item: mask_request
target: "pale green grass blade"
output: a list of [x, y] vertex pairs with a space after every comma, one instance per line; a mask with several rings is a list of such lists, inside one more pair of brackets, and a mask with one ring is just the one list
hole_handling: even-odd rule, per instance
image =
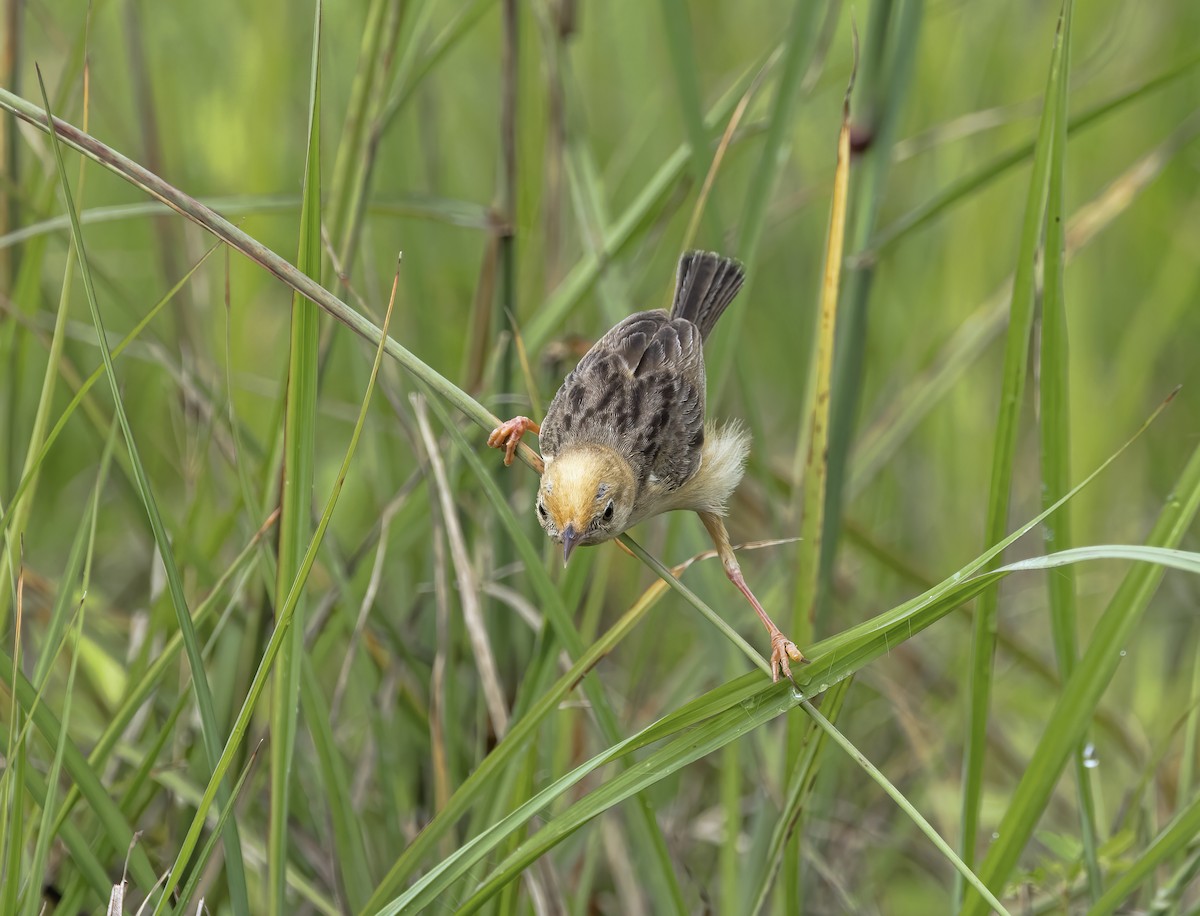
[[[1043, 230], [1050, 160], [1056, 137], [1054, 130], [1060, 96], [1058, 86], [1063, 77], [1064, 19], [1060, 16], [1053, 43], [1043, 110], [1035, 146], [1033, 170], [1027, 192], [1011, 301], [988, 497], [984, 544], [995, 544], [1006, 530], [1019, 424], [1027, 373], [1028, 350], [1035, 302], [1035, 267]], [[987, 728], [990, 710], [998, 596], [996, 588], [983, 591], [974, 619], [966, 712], [967, 724], [963, 763], [964, 781], [961, 814], [960, 855], [969, 868], [974, 865], [982, 794]]]
[[[471, 0], [459, 8], [457, 14], [441, 33], [424, 45], [415, 41], [411, 42], [398, 69], [398, 86], [381, 113], [377, 129], [380, 133], [389, 126], [435, 66], [466, 37], [482, 17], [489, 12], [496, 0]], [[420, 33], [421, 24], [413, 29], [414, 37]]]
[[387, 338], [386, 329], [390, 321], [399, 277], [397, 272], [369, 381], [345, 455], [325, 506], [296, 575], [290, 584], [287, 596], [277, 611], [275, 626], [217, 764], [200, 800], [196, 813], [179, 849], [154, 911], [155, 916], [162, 913], [169, 904], [172, 893], [195, 848], [208, 813], [217, 797], [217, 791], [246, 735], [253, 711], [265, 687], [267, 679], [294, 622], [294, 613], [344, 485], [365, 421]]
[[[359, 163], [369, 128], [369, 109], [377, 79], [383, 79], [380, 57], [383, 46], [385, 11], [397, 5], [391, 0], [370, 0], [359, 53], [359, 61], [350, 90], [329, 185], [329, 214], [327, 220], [330, 236], [336, 246], [344, 237], [345, 227], [352, 204], [351, 188], [354, 182], [352, 171]], [[322, 277], [323, 286], [332, 287], [337, 278], [333, 263], [329, 263]], [[344, 270], [349, 271], [343, 248], [339, 248], [339, 258]]]
[[[338, 254], [339, 268], [349, 276], [353, 273], [363, 226], [363, 218], [369, 206], [375, 167], [379, 154], [383, 128], [379, 123], [387, 85], [397, 70], [406, 64], [396, 53], [402, 30], [410, 5], [396, 0], [386, 0], [386, 4], [376, 1], [368, 15], [359, 67], [354, 83], [336, 159], [329, 198], [334, 212], [327, 224]], [[487, 215], [485, 211], [479, 214], [484, 220], [476, 226], [487, 229]], [[331, 272], [325, 281], [328, 287], [336, 277]], [[373, 31], [379, 34], [373, 37], [366, 34]]]
[[[0, 788], [0, 849], [0, 876], [6, 879], [0, 890], [0, 906], [6, 912], [16, 912], [20, 879], [23, 849], [24, 797], [21, 786], [30, 770], [28, 762], [28, 744], [25, 733], [25, 723], [28, 713], [20, 708], [15, 691], [11, 691], [10, 701], [8, 738], [5, 749], [6, 777]], [[23, 599], [25, 580], [24, 558], [20, 557], [18, 566], [14, 600], [15, 620], [13, 636], [13, 671], [20, 670], [24, 613]]]
[[[275, 596], [287, 595], [296, 581], [312, 528], [312, 496], [314, 477], [318, 379], [319, 313], [316, 305], [297, 293], [292, 300], [290, 343], [284, 422], [282, 480]], [[286, 877], [292, 771], [300, 696], [307, 600], [302, 589], [294, 609], [294, 622], [283, 641], [272, 690], [270, 774], [271, 796], [268, 847], [268, 912], [278, 915], [287, 912]], [[309, 86], [309, 115], [297, 265], [301, 272], [315, 280], [321, 273], [321, 178], [320, 133], [322, 2], [315, 0]]]
[[[407, 217], [486, 231], [489, 225], [486, 208], [476, 202], [424, 195], [381, 196], [367, 202], [367, 213]], [[302, 200], [300, 195], [238, 195], [198, 198], [205, 206], [230, 216], [260, 215], [281, 212], [299, 212]], [[93, 207], [80, 211], [80, 221], [83, 226], [123, 222], [168, 214], [174, 210], [160, 202], [140, 202], [140, 203]], [[43, 235], [65, 233], [69, 244], [70, 220], [64, 216], [55, 216], [32, 223], [0, 236], [0, 250], [18, 245]]]
[[[868, 254], [875, 255], [956, 205], [970, 198], [972, 194], [1027, 160], [1035, 151], [1035, 142], [1030, 142], [986, 164], [971, 174], [954, 182], [946, 189], [882, 229], [873, 239]], [[1079, 113], [1068, 121], [1068, 133], [1074, 133], [1091, 125], [1185, 76], [1200, 64], [1200, 54], [1190, 56], [1157, 76]]]
[[[1064, 767], [1090, 724], [1091, 718], [1120, 661], [1120, 653], [1128, 641], [1160, 583], [1164, 571], [1158, 566], [1138, 565], [1127, 573], [1096, 625], [1090, 641], [1075, 670], [1064, 687], [997, 830], [999, 834], [978, 871], [987, 886], [994, 890], [1004, 885], [1040, 817]], [[1153, 547], [1174, 548], [1188, 530], [1200, 505], [1200, 449], [1196, 450], [1183, 470], [1146, 543]], [[975, 915], [983, 910], [978, 896], [968, 896], [964, 912]]]
[[[72, 235], [78, 257], [83, 283], [113, 399], [115, 412], [121, 427], [135, 478], [167, 576], [170, 594], [193, 675], [192, 681], [200, 714], [206, 750], [211, 764], [219, 747], [219, 737], [216, 731], [216, 718], [195, 632], [192, 628], [181, 578], [174, 557], [173, 550], [145, 472], [122, 401], [88, 264], [81, 228], [78, 221], [57, 135], [51, 133], [52, 143], [65, 205], [72, 222]], [[231, 897], [236, 913], [248, 913], [245, 878], [236, 826], [233, 822], [225, 833], [226, 865]], [[139, 847], [132, 853], [134, 862], [141, 861], [143, 869], [149, 867], [144, 851]], [[154, 883], [153, 879], [146, 883], [147, 872], [137, 877], [146, 891]], [[48, 108], [48, 97], [42, 84], [42, 97]]]
[[[1068, 103], [1070, 79], [1072, 7], [1069, 3], [1064, 11], [1062, 73], [1057, 89], [1055, 136], [1051, 154], [1046, 217], [1042, 314], [1040, 339], [1039, 408], [1043, 505], [1054, 503], [1070, 488], [1071, 433], [1068, 329], [1065, 295], [1066, 232], [1064, 190], [1066, 168]], [[1077, 656], [1076, 581], [1073, 568], [1067, 567], [1047, 577], [1053, 640], [1060, 673], [1065, 681], [1073, 671]], [[1078, 749], [1073, 764], [1079, 802], [1080, 833], [1091, 901], [1095, 901], [1102, 892], [1095, 805], [1090, 772], [1084, 758], [1084, 741]], [[1070, 506], [1063, 506], [1046, 520], [1042, 534], [1048, 550], [1063, 551], [1073, 546]]]

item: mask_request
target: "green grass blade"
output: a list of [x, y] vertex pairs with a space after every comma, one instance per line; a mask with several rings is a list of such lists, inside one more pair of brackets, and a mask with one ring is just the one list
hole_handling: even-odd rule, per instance
[[[812, 49], [813, 24], [818, 10], [817, 4], [796, 0], [784, 38], [782, 65], [759, 162], [747, 194], [741, 220], [736, 252], [749, 269], [746, 287], [752, 287], [755, 260], [766, 222], [767, 211], [784, 166], [794, 126], [793, 117], [801, 83]], [[709, 401], [716, 403], [731, 380], [734, 358], [737, 353], [745, 308], [734, 308], [725, 316], [721, 333], [707, 347], [706, 359], [710, 384]], [[742, 297], [748, 297], [753, 289], [743, 289]]]
[[[318, 378], [319, 312], [315, 305], [299, 294], [293, 294], [290, 343], [284, 423], [284, 447], [275, 596], [287, 595], [297, 578], [312, 528], [312, 499]], [[302, 590], [293, 611], [295, 619], [282, 644], [272, 692], [270, 774], [271, 796], [268, 847], [268, 911], [277, 916], [288, 911], [286, 873], [288, 858], [289, 807], [300, 692], [307, 601]], [[322, 2], [315, 0], [314, 11], [309, 94], [309, 117], [297, 264], [298, 270], [314, 279], [320, 276], [322, 255], [321, 232], [321, 179], [320, 134]]]
[[[984, 536], [985, 545], [1000, 541], [1006, 527], [1016, 452], [1016, 440], [1027, 374], [1028, 352], [1035, 300], [1034, 273], [1043, 230], [1050, 161], [1056, 135], [1054, 131], [1059, 99], [1058, 86], [1063, 77], [1063, 20], [1060, 15], [1052, 49], [1045, 100], [1035, 146], [1033, 170], [1027, 193], [1010, 308]], [[967, 705], [967, 731], [964, 750], [964, 783], [961, 816], [960, 853], [967, 866], [974, 865], [983, 783], [986, 737], [991, 697], [998, 591], [992, 588], [982, 594], [974, 619]]]
[[[1046, 218], [1039, 386], [1039, 416], [1044, 506], [1056, 502], [1070, 487], [1071, 426], [1069, 384], [1069, 349], [1064, 275], [1066, 258], [1064, 185], [1066, 169], [1068, 103], [1070, 79], [1072, 6], [1068, 4], [1064, 12], [1062, 77], [1057, 87], [1055, 137], [1051, 152]], [[1065, 681], [1073, 671], [1077, 655], [1076, 582], [1073, 568], [1067, 567], [1047, 577], [1053, 641], [1060, 674]], [[1090, 900], [1095, 901], [1102, 892], [1095, 804], [1091, 783], [1091, 774], [1084, 760], [1084, 741], [1077, 750], [1073, 765], [1079, 803], [1080, 829]], [[1045, 520], [1042, 533], [1048, 550], [1063, 551], [1074, 544], [1069, 506], [1064, 506]]]
[[[25, 911], [26, 916], [37, 916], [41, 902], [40, 889], [44, 886], [46, 864], [51, 841], [56, 835], [53, 813], [68, 732], [75, 679], [83, 630], [84, 612], [90, 575], [90, 565], [95, 543], [95, 535], [100, 496], [107, 478], [116, 438], [117, 426], [114, 421], [102, 456], [88, 512], [79, 528], [78, 541], [87, 540], [87, 565], [84, 572], [81, 592], [83, 596], [79, 602], [67, 686], [63, 703], [61, 728], [55, 745], [54, 758], [46, 779], [46, 794], [41, 803], [42, 811], [28, 882]], [[66, 608], [74, 596], [73, 585], [76, 575], [70, 572], [60, 580], [59, 591], [45, 648], [34, 674], [34, 684], [39, 691], [43, 691], [52, 661], [56, 656], [60, 630], [56, 628], [54, 621], [62, 619], [65, 625]], [[73, 565], [69, 558], [68, 567]]]
[[[29, 873], [29, 879], [26, 883], [25, 916], [37, 916], [42, 905], [41, 892], [44, 881], [46, 861], [52, 836], [51, 823], [55, 802], [55, 796], [62, 767], [63, 754], [66, 746], [78, 659], [78, 650], [84, 617], [82, 607], [76, 623], [74, 646], [64, 697], [60, 731], [56, 741], [54, 757], [47, 776], [47, 791], [43, 802], [41, 820]], [[14, 887], [18, 884], [14, 877], [12, 883]]]
[[[193, 630], [181, 579], [169, 539], [142, 463], [124, 407], [105, 333], [76, 212], [57, 135], [52, 133], [51, 137], [61, 188], [72, 227], [72, 236], [78, 257], [83, 283], [113, 399], [115, 412], [121, 427], [138, 489], [152, 529], [158, 551], [166, 571], [170, 594], [193, 675], [192, 681], [200, 714], [206, 750], [211, 764], [220, 745], [216, 727], [216, 718], [196, 635]], [[248, 915], [245, 878], [236, 826], [234, 822], [225, 833], [226, 868], [235, 912]], [[147, 891], [154, 882], [146, 871], [135, 872]], [[134, 861], [141, 860], [143, 869], [150, 868], [144, 852], [138, 847], [133, 854]], [[48, 97], [38, 74], [44, 102], [49, 109]]]
[[[383, 45], [385, 10], [396, 5], [390, 0], [370, 0], [359, 53], [359, 61], [350, 90], [329, 186], [330, 211], [327, 221], [331, 238], [337, 242], [343, 239], [347, 218], [352, 206], [351, 190], [353, 183], [352, 170], [358, 163], [367, 138], [369, 123], [368, 116], [377, 78], [382, 79], [380, 57]], [[336, 280], [336, 270], [331, 262], [323, 274], [322, 283], [331, 288]], [[341, 261], [346, 271], [350, 270], [343, 257]]]
[[[1040, 817], [1064, 767], [1086, 731], [1097, 706], [1120, 661], [1120, 653], [1137, 626], [1163, 575], [1160, 566], [1138, 565], [1127, 573], [1093, 630], [1091, 640], [1062, 691], [997, 830], [999, 834], [977, 873], [993, 891], [1004, 885]], [[1152, 547], [1175, 548], [1200, 510], [1200, 447], [1193, 452], [1146, 542]], [[965, 901], [964, 913], [968, 916], [982, 912], [982, 901], [972, 894]]]
[[1129, 866], [1088, 911], [1088, 916], [1105, 916], [1118, 910], [1143, 883], [1154, 876], [1155, 870], [1172, 858], [1195, 844], [1196, 838], [1200, 833], [1200, 797], [1188, 803], [1170, 823]]
[[234, 811], [247, 778], [256, 763], [259, 748], [256, 748], [247, 761], [232, 788], [229, 802], [220, 810], [212, 832], [199, 853], [194, 867], [187, 882], [180, 891], [178, 912], [182, 914], [186, 912], [199, 884], [206, 872], [206, 867], [211, 859], [224, 826]]
[[[699, 189], [704, 185], [712, 158], [711, 136], [705, 121], [697, 75], [697, 64], [688, 7], [685, 0], [659, 0], [671, 64], [678, 95], [679, 109], [692, 155], [689, 162], [689, 169], [695, 188]], [[714, 246], [719, 246], [723, 236], [723, 225], [715, 200], [705, 208], [706, 224]]]

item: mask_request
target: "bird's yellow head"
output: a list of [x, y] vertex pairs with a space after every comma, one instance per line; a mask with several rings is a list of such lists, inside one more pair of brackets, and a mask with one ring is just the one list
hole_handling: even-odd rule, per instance
[[590, 444], [566, 449], [546, 463], [537, 498], [537, 512], [539, 523], [554, 541], [563, 544], [564, 565], [577, 545], [603, 542], [621, 534], [628, 526], [637, 494], [633, 469], [614, 449], [602, 445]]

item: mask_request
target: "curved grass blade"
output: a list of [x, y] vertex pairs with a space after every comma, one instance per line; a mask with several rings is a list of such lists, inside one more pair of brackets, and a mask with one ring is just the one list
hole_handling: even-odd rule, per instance
[[962, 861], [933, 827], [883, 774], [829, 721], [806, 699], [801, 704], [823, 731], [827, 734], [872, 777], [930, 840], [953, 865], [961, 876], [986, 899], [995, 912], [1008, 916], [1008, 912], [998, 900], [982, 884], [979, 879]]
[[[973, 173], [954, 182], [947, 188], [887, 226], [872, 239], [870, 249], [863, 253], [863, 257], [875, 257], [912, 231], [926, 224], [1029, 158], [1035, 151], [1035, 142], [1030, 142], [986, 164]], [[1200, 64], [1200, 54], [1194, 54], [1157, 76], [1110, 99], [1083, 111], [1068, 121], [1068, 132], [1073, 134], [1091, 125], [1185, 76]]]
[[[990, 561], [1059, 507], [1054, 505], [932, 589], [898, 607], [811, 647], [811, 663], [796, 680], [807, 695], [822, 692], [925, 628], [1012, 571], [1042, 569], [1059, 563], [1118, 556], [1131, 556], [1145, 548], [1084, 548], [1065, 558], [1043, 557], [988, 571]], [[492, 827], [455, 851], [384, 909], [383, 913], [399, 913], [432, 901], [443, 890], [464, 879], [469, 869], [543, 807], [593, 770], [650, 743], [666, 738], [683, 728], [719, 717], [729, 710], [730, 697], [740, 697], [741, 715], [745, 716], [745, 707], [769, 704], [778, 685], [767, 685], [756, 672], [721, 687], [628, 739], [613, 746], [559, 780]], [[1135, 558], [1184, 566], [1200, 561], [1195, 555], [1150, 551]], [[1059, 502], [1073, 497], [1128, 447], [1127, 443]], [[508, 864], [510, 869], [526, 859], [536, 836], [521, 847]], [[645, 761], [617, 778], [621, 780], [635, 771], [644, 773]], [[599, 812], [594, 811], [572, 825], [568, 834]], [[606, 796], [613, 805], [627, 796]], [[495, 891], [514, 875], [510, 875], [490, 889]]]
[[[798, 701], [790, 685], [768, 685], [764, 690], [759, 676], [759, 694], [716, 714], [642, 761], [608, 781], [554, 819], [498, 866], [483, 887], [468, 901], [455, 905], [458, 913], [471, 913], [540, 855], [599, 814], [690, 763], [794, 707]], [[663, 737], [666, 730], [689, 727], [677, 718], [669, 717], [600, 753], [556, 781], [435, 866], [414, 885], [380, 911], [379, 916], [419, 912], [432, 903], [442, 891], [469, 879], [469, 871], [505, 838], [587, 774], [641, 746]]]
[[[776, 716], [804, 700], [804, 694], [785, 685], [761, 686], [758, 693], [706, 720], [591, 793], [554, 818], [495, 869], [471, 898], [456, 905], [456, 912], [472, 913], [539, 857], [597, 815]], [[692, 724], [673, 715], [592, 759], [546, 788], [497, 824], [457, 850], [381, 911], [381, 916], [420, 911], [433, 904], [440, 892], [469, 880], [469, 871], [507, 836], [596, 768]], [[1155, 567], [1168, 566], [1200, 574], [1200, 554], [1132, 546], [1119, 545], [1079, 549], [1030, 560], [982, 573], [975, 580], [954, 580], [935, 606], [936, 614], [931, 620], [891, 619], [888, 626], [891, 639], [869, 655], [853, 652], [831, 661], [823, 656], [840, 650], [814, 648], [813, 667], [825, 667], [840, 680], [973, 597], [979, 590], [1016, 571], [1038, 570], [1089, 560], [1121, 558], [1140, 560]], [[872, 774], [941, 849], [945, 843], [876, 770]], [[947, 845], [944, 850], [956, 867], [966, 868]], [[842, 670], [846, 658], [855, 658], [853, 670]], [[988, 890], [990, 904], [1005, 912]], [[849, 747], [860, 763], [868, 762]]]

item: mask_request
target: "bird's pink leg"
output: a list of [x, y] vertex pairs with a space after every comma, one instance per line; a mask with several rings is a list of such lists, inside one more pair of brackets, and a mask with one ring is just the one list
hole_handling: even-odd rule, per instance
[[[517, 416], [502, 423], [492, 431], [487, 440], [489, 447], [503, 448], [505, 453], [504, 465], [511, 466], [517, 448], [524, 433], [530, 431], [536, 434], [540, 434], [540, 425], [527, 417]], [[535, 468], [540, 474], [544, 469], [542, 460], [535, 456]]]
[[791, 680], [792, 676], [789, 661], [804, 663], [809, 662], [800, 650], [775, 624], [745, 582], [721, 517], [713, 513], [699, 512], [700, 517], [713, 540], [727, 576], [752, 605], [769, 634], [772, 648], [770, 660], [773, 681], [778, 681], [780, 672]]

